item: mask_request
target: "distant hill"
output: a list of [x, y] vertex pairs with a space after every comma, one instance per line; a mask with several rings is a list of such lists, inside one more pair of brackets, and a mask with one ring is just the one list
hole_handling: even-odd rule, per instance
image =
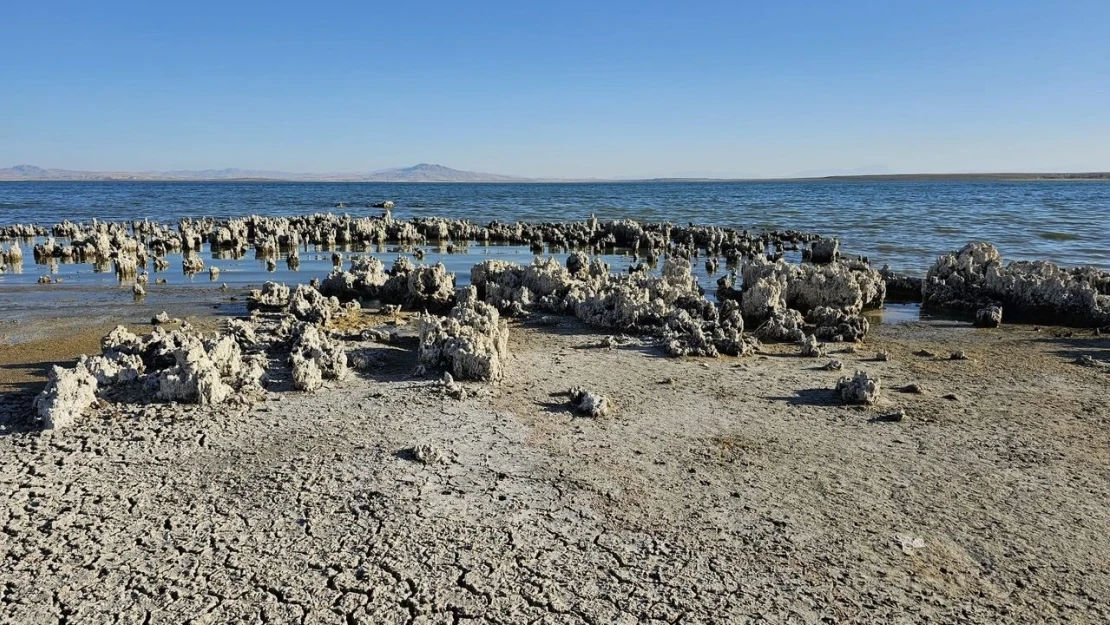
[[502, 175], [482, 173], [453, 169], [441, 165], [421, 163], [410, 167], [390, 169], [374, 172], [365, 177], [367, 181], [390, 182], [518, 182], [526, 179]]
[[524, 182], [530, 179], [453, 169], [441, 165], [422, 163], [409, 167], [388, 169], [365, 173], [304, 174], [287, 172], [237, 169], [179, 170], [159, 172], [115, 172], [48, 169], [30, 165], [19, 165], [0, 170], [0, 181], [110, 181], [114, 180], [155, 181], [273, 180], [288, 181], [308, 181], [407, 182]]

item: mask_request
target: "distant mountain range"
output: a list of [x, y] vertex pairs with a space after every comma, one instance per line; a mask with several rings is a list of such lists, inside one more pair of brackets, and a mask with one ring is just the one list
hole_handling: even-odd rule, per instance
[[[318, 182], [448, 183], [509, 182], [607, 182], [602, 179], [576, 179], [526, 178], [459, 170], [435, 164], [422, 163], [410, 167], [386, 169], [365, 173], [342, 173], [312, 174], [240, 169], [219, 169], [134, 172], [113, 171], [86, 171], [42, 168], [30, 165], [19, 165], [0, 170], [0, 181], [212, 181], [257, 180]], [[1110, 173], [1102, 172], [1078, 173], [963, 173], [941, 174], [896, 174], [882, 164], [852, 169], [832, 169], [803, 171], [777, 180], [834, 179], [895, 180], [962, 179], [977, 180], [1110, 179]], [[750, 178], [681, 177], [607, 180], [609, 182], [724, 181]]]
[[234, 169], [184, 170], [150, 172], [86, 171], [55, 169], [46, 169], [30, 165], [20, 165], [0, 170], [0, 180], [7, 181], [180, 181], [260, 180], [337, 182], [341, 181], [362, 182], [524, 182], [530, 179], [452, 169], [441, 165], [421, 163], [410, 167], [380, 170], [367, 173], [333, 174], [310, 174], [273, 171]]

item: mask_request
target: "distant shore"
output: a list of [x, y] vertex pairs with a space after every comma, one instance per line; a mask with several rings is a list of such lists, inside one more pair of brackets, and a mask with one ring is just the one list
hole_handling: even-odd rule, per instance
[[752, 177], [748, 178], [670, 177], [615, 179], [589, 178], [519, 178], [456, 171], [441, 178], [433, 177], [415, 178], [400, 176], [395, 178], [381, 175], [315, 175], [307, 174], [223, 176], [185, 175], [163, 175], [141, 172], [81, 172], [40, 170], [29, 174], [14, 173], [10, 170], [0, 170], [0, 182], [70, 182], [239, 183], [269, 183], [416, 184], [609, 184], [666, 183], [808, 182], [821, 181], [1102, 181], [1110, 181], [1110, 172], [1037, 172], [873, 174], [802, 177]]

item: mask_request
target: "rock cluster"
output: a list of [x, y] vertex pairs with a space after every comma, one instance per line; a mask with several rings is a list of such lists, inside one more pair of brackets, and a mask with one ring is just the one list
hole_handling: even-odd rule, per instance
[[1064, 268], [1045, 262], [1011, 262], [1004, 265], [1002, 256], [992, 244], [976, 241], [967, 245], [957, 252], [940, 256], [929, 270], [923, 285], [923, 307], [948, 310], [970, 314], [994, 306], [1005, 310], [1008, 318], [1097, 328], [1110, 323], [1110, 274], [1090, 267]]
[[[595, 218], [574, 222], [528, 222], [476, 224], [466, 220], [421, 217], [403, 221], [393, 219], [388, 210], [385, 215], [360, 217], [327, 213], [281, 217], [252, 216], [227, 219], [202, 218], [182, 219], [174, 227], [149, 221], [72, 223], [67, 221], [50, 227], [13, 225], [0, 229], [0, 238], [51, 237], [34, 248], [37, 263], [52, 259], [105, 265], [129, 256], [140, 270], [153, 257], [155, 271], [166, 270], [165, 254], [175, 252], [183, 253], [183, 272], [190, 274], [204, 270], [204, 263], [198, 253], [206, 243], [215, 258], [242, 258], [253, 248], [256, 257], [273, 269], [282, 254], [291, 270], [300, 267], [299, 251], [312, 245], [327, 249], [337, 245], [366, 249], [388, 243], [406, 246], [434, 243], [447, 251], [466, 247], [469, 242], [526, 245], [537, 251], [580, 249], [595, 253], [620, 248], [633, 250], [635, 257], [653, 266], [664, 253], [689, 259], [704, 253], [715, 269], [720, 260], [730, 263], [768, 254], [780, 257], [784, 250], [813, 242], [813, 258], [825, 257], [832, 242], [797, 231], [751, 233], [730, 228], [691, 225], [677, 226], [667, 223], [644, 223], [628, 220], [602, 222]], [[444, 291], [414, 285], [417, 297], [428, 297], [430, 305], [437, 305], [436, 296]], [[69, 245], [59, 244], [56, 239], [69, 239]], [[417, 279], [440, 279], [432, 274]]]
[[660, 277], [645, 273], [615, 274], [596, 257], [591, 262], [585, 254], [574, 254], [568, 258], [566, 268], [553, 259], [538, 259], [528, 266], [500, 261], [489, 261], [476, 265], [471, 272], [471, 280], [482, 300], [511, 315], [521, 315], [536, 311], [572, 315], [591, 327], [660, 337], [667, 352], [677, 356], [716, 356], [721, 353], [736, 355], [751, 353], [756, 344], [751, 338], [743, 336], [743, 319], [736, 304], [727, 302], [721, 309], [704, 297], [691, 273], [691, 265], [688, 259], [672, 256], [664, 261]]
[[404, 305], [411, 308], [438, 311], [448, 310], [455, 301], [455, 277], [441, 262], [431, 266], [416, 266], [405, 256], [398, 257], [390, 270], [386, 271], [382, 262], [373, 257], [352, 257], [349, 272], [336, 267], [321, 283], [320, 289], [323, 294], [335, 297], [342, 301], [365, 300], [375, 300], [387, 305]]
[[816, 307], [827, 307], [844, 311], [849, 314], [857, 314], [865, 308], [876, 308], [882, 306], [886, 293], [885, 283], [878, 272], [861, 260], [842, 261], [819, 265], [806, 263], [792, 264], [782, 260], [770, 261], [760, 256], [743, 264], [741, 271], [745, 287], [740, 296], [745, 315], [759, 318], [763, 312], [781, 308], [795, 309], [805, 314]]
[[840, 260], [835, 250], [830, 247], [820, 257], [825, 264], [791, 264], [780, 259], [772, 261], [760, 256], [744, 263], [741, 268], [742, 288], [737, 290], [727, 276], [718, 281], [717, 298], [721, 301], [737, 301], [744, 318], [757, 327], [754, 334], [762, 340], [800, 342], [808, 335], [830, 342], [861, 341], [869, 331], [869, 322], [860, 314], [864, 309], [882, 306], [886, 293], [885, 282], [879, 273], [862, 260]]
[[46, 387], [35, 400], [37, 416], [47, 430], [71, 425], [96, 399], [97, 392], [127, 385], [138, 385], [144, 394], [159, 400], [208, 405], [222, 403], [259, 387], [265, 371], [265, 357], [259, 354], [245, 355], [239, 338], [231, 334], [207, 337], [182, 330], [169, 331], [157, 326], [151, 334], [141, 337], [120, 326], [101, 339], [102, 355], [82, 356], [74, 368], [53, 367]]

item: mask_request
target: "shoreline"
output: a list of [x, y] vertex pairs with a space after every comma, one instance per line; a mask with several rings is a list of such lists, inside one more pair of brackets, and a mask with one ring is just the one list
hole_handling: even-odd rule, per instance
[[[490, 256], [470, 268], [465, 288], [443, 264], [336, 255], [325, 278], [288, 286], [269, 281], [248, 295], [246, 315], [174, 318], [178, 311], [101, 334], [120, 315], [84, 319], [88, 329], [73, 333], [73, 319], [32, 322], [38, 340], [0, 348], [0, 481], [9, 495], [0, 512], [3, 599], [0, 621], [84, 621], [109, 612], [133, 621], [318, 622], [741, 622], [757, 614], [768, 621], [957, 620], [972, 622], [1110, 620], [1107, 540], [1110, 452], [1110, 332], [1102, 334], [1110, 275], [1045, 265], [1005, 264], [994, 246], [974, 243], [937, 260], [924, 284], [839, 255], [837, 241], [795, 232], [754, 234], [726, 229], [615, 222], [478, 228], [465, 222], [318, 217], [159, 226], [62, 226], [79, 245], [37, 247], [37, 257], [77, 256], [113, 270], [112, 293], [157, 293], [147, 266], [167, 268], [166, 253], [180, 248], [183, 273], [203, 272], [202, 242], [275, 256], [285, 236], [285, 263], [298, 262], [301, 240], [351, 237], [516, 238], [543, 252], [545, 238], [600, 251], [613, 244], [631, 246], [645, 263], [628, 271], [580, 250], [525, 265]], [[876, 324], [889, 291], [920, 291], [923, 304], [973, 315], [975, 324], [943, 318]], [[1028, 312], [1091, 327], [1028, 326], [1008, 322]], [[64, 356], [93, 348], [73, 366], [51, 369], [45, 388], [35, 378]], [[694, 267], [721, 275], [711, 302]], [[717, 273], [724, 258], [735, 259], [735, 271]]]
[[[568, 319], [554, 329], [513, 322], [506, 378], [496, 387], [464, 382], [469, 397], [455, 400], [436, 379], [412, 374], [417, 361], [409, 351], [373, 340], [353, 340], [347, 348], [377, 363], [312, 394], [273, 389], [249, 405], [200, 407], [185, 404], [109, 405], [73, 428], [44, 434], [17, 429], [0, 437], [0, 480], [13, 486], [0, 520], [8, 535], [0, 551], [14, 563], [0, 575], [10, 589], [0, 615], [14, 622], [105, 614], [157, 618], [367, 623], [418, 618], [438, 623], [464, 613], [471, 619], [620, 621], [742, 620], [757, 612], [769, 619], [893, 620], [909, 614], [940, 621], [1106, 620], [1110, 547], [1102, 537], [1110, 488], [1102, 477], [1109, 460], [1107, 373], [1070, 363], [1077, 353], [1110, 354], [1110, 340], [1021, 327], [984, 330], [947, 322], [879, 326], [855, 354], [829, 354], [883, 377], [883, 396], [871, 407], [842, 406], [833, 393], [837, 372], [821, 371], [822, 359], [799, 357], [791, 345], [772, 345], [755, 357], [668, 358], [658, 348], [618, 336], [616, 348], [598, 347], [596, 331]], [[561, 391], [585, 383], [612, 398], [613, 412], [603, 419], [574, 416]], [[69, 556], [102, 563], [93, 584]], [[380, 327], [383, 318], [359, 315], [343, 331]], [[136, 583], [170, 586], [174, 592], [129, 593]], [[11, 419], [11, 396], [0, 396], [0, 415]], [[952, 349], [967, 350], [967, 361], [942, 358]], [[911, 382], [923, 387], [920, 396], [895, 390]]]

